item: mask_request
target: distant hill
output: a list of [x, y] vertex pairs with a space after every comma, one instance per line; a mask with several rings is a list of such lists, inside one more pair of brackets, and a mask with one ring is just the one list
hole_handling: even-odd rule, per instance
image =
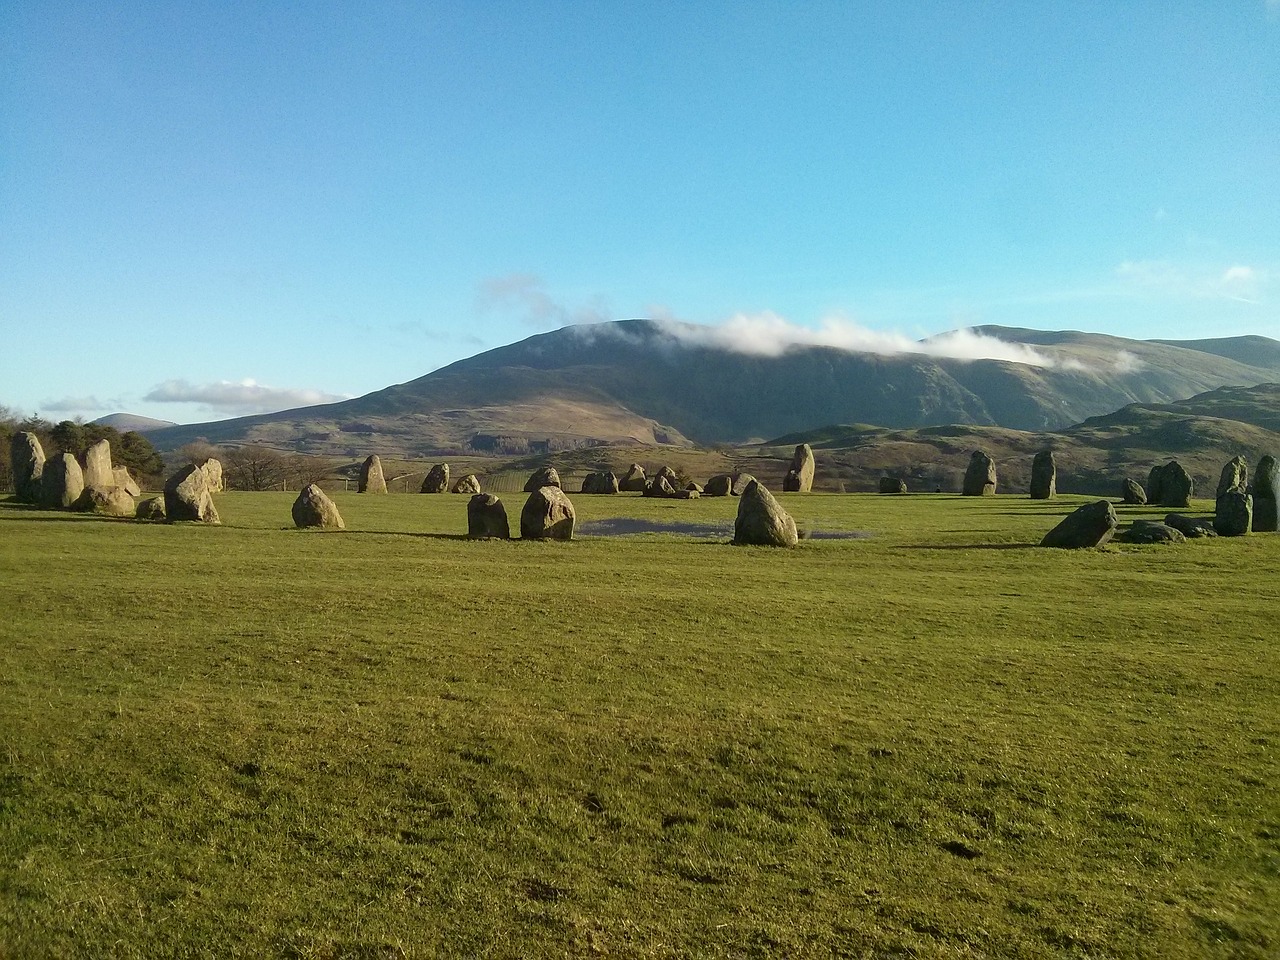
[[111, 427], [122, 433], [129, 432], [145, 433], [168, 427], [179, 426], [174, 422], [125, 413], [117, 413], [94, 419], [92, 423]]
[[170, 451], [198, 437], [214, 443], [263, 442], [308, 453], [356, 457], [370, 453], [426, 456], [436, 452], [548, 453], [602, 444], [738, 444], [832, 423], [859, 422], [900, 429], [959, 424], [1029, 431], [1054, 431], [1133, 403], [1166, 404], [1224, 386], [1280, 381], [1280, 343], [1260, 337], [1185, 342], [1139, 341], [1073, 331], [1051, 332], [984, 326], [973, 332], [1034, 350], [1038, 364], [938, 356], [920, 352], [885, 355], [809, 346], [766, 357], [707, 344], [706, 328], [643, 319], [565, 328], [485, 352], [412, 380], [352, 400], [266, 415], [148, 431], [157, 447]]

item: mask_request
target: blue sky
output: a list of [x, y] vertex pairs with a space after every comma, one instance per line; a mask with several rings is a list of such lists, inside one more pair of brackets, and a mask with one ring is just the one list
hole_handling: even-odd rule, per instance
[[659, 315], [703, 324], [815, 329], [841, 325], [870, 335], [917, 338], [981, 323], [1165, 338], [1280, 334], [1280, 0], [1124, 2], [556, 3], [22, 3], [0, 0], [0, 404], [57, 420], [122, 410], [189, 423], [367, 393], [478, 352], [570, 323]]

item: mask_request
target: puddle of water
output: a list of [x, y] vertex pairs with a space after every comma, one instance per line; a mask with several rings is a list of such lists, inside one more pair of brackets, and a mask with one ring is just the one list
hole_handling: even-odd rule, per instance
[[[581, 523], [577, 528], [577, 533], [584, 536], [622, 536], [655, 533], [668, 533], [701, 538], [732, 539], [734, 532], [734, 521], [726, 521], [718, 523], [704, 523], [657, 521], [619, 517]], [[815, 530], [799, 524], [798, 533], [801, 539], [867, 539], [871, 534], [861, 531], [845, 531]]]

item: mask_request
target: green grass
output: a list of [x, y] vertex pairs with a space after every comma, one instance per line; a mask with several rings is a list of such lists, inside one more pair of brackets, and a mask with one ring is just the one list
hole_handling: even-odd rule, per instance
[[[0, 506], [0, 957], [565, 957], [1273, 957], [1280, 951], [1280, 658], [1276, 637], [1278, 536], [1072, 552], [1031, 547], [1079, 499], [779, 495], [803, 527], [870, 532], [869, 539], [807, 541], [794, 551], [744, 548], [668, 534], [544, 543], [465, 541], [465, 496], [335, 497], [349, 528], [340, 534], [291, 529], [291, 493], [219, 495], [222, 527], [146, 525]], [[616, 516], [707, 522], [731, 518], [737, 502], [573, 496], [580, 521]], [[1160, 508], [1120, 508], [1123, 519], [1162, 515]], [[523, 497], [505, 498], [514, 521]]]

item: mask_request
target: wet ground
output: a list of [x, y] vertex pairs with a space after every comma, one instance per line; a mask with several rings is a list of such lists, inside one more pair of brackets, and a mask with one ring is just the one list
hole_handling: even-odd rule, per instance
[[[714, 523], [668, 522], [620, 517], [581, 523], [575, 529], [576, 534], [582, 536], [622, 536], [644, 534], [674, 534], [698, 538], [732, 540], [735, 525], [732, 520]], [[870, 534], [860, 531], [840, 531], [813, 529], [799, 523], [797, 527], [800, 539], [866, 539]]]

